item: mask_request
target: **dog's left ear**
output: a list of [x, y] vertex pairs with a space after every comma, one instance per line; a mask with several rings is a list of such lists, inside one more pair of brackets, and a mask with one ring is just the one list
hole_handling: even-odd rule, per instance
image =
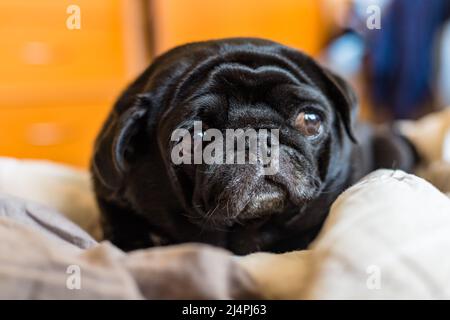
[[120, 187], [122, 181], [129, 167], [129, 163], [130, 159], [133, 155], [135, 144], [133, 141], [139, 133], [143, 131], [145, 127], [145, 117], [150, 107], [150, 103], [149, 98], [145, 95], [141, 94], [136, 97], [134, 102], [127, 108], [122, 109], [116, 107], [106, 122], [96, 141], [94, 149], [94, 155], [92, 161], [92, 170], [95, 176], [104, 186], [112, 191], [117, 191]]
[[331, 71], [327, 69], [322, 67], [322, 71], [324, 75], [331, 84], [330, 90], [333, 97], [336, 97], [335, 104], [336, 108], [343, 120], [346, 131], [350, 138], [353, 142], [357, 142], [354, 134], [353, 127], [357, 117], [358, 113], [358, 101], [356, 95], [354, 91], [351, 87], [348, 82], [338, 75]]

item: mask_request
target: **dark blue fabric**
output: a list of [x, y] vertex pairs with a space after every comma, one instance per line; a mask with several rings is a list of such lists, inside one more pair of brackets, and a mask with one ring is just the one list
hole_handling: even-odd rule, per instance
[[410, 118], [420, 106], [429, 101], [432, 95], [432, 82], [434, 63], [434, 49], [436, 37], [440, 28], [449, 16], [450, 8], [450, 0], [394, 0], [382, 15], [381, 30], [368, 30], [367, 46], [373, 97], [375, 104], [384, 106], [389, 108], [395, 118]]

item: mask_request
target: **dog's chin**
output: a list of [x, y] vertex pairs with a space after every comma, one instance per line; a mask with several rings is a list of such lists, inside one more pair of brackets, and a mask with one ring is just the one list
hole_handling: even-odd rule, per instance
[[[261, 223], [272, 216], [283, 212], [286, 208], [289, 201], [286, 192], [281, 188], [272, 184], [265, 184], [252, 194], [249, 200], [232, 198], [228, 199], [221, 199], [221, 203], [217, 205], [214, 209], [208, 211], [202, 214], [200, 219], [197, 219], [193, 222], [205, 228], [212, 230], [216, 229], [221, 230], [231, 228], [236, 225], [241, 225], [249, 226]], [[233, 209], [237, 207], [243, 208], [240, 210]]]

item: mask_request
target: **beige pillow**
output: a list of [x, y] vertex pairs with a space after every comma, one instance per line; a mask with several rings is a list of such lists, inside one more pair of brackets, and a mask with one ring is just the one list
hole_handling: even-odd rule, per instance
[[24, 199], [31, 200], [55, 209], [80, 226], [97, 240], [101, 238], [102, 234], [99, 224], [99, 211], [92, 191], [90, 175], [87, 171], [79, 170], [68, 166], [47, 161], [33, 160], [21, 160], [10, 158], [0, 157], [0, 193], [15, 196]]
[[380, 170], [371, 174], [342, 194], [333, 205], [329, 216], [319, 236], [308, 251], [294, 252], [280, 255], [260, 253], [237, 259], [250, 273], [256, 280], [266, 298], [291, 299], [426, 299], [430, 298], [450, 299], [450, 257], [447, 253], [450, 247], [450, 200], [429, 183], [422, 179], [400, 171]]

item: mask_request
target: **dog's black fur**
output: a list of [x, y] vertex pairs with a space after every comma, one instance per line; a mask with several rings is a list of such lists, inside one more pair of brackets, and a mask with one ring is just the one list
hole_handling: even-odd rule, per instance
[[[153, 63], [118, 99], [96, 141], [92, 169], [96, 195], [102, 212], [105, 236], [122, 249], [127, 250], [165, 244], [188, 242], [203, 242], [225, 247], [240, 255], [261, 250], [277, 252], [305, 248], [316, 235], [328, 213], [331, 204], [342, 191], [364, 175], [379, 167], [393, 167], [409, 171], [414, 163], [413, 151], [408, 142], [388, 129], [381, 133], [356, 122], [357, 102], [354, 93], [346, 82], [301, 52], [267, 40], [248, 38], [236, 38], [195, 43], [180, 46], [157, 58]], [[259, 176], [252, 165], [174, 165], [170, 159], [171, 146], [170, 137], [174, 129], [191, 124], [193, 120], [201, 120], [210, 127], [222, 130], [229, 128], [278, 128], [280, 132], [280, 171], [272, 176]], [[294, 118], [302, 109], [312, 107], [322, 114], [324, 132], [316, 139], [308, 139], [293, 127]], [[277, 198], [260, 202], [269, 191]], [[247, 211], [249, 202], [256, 209]]]

